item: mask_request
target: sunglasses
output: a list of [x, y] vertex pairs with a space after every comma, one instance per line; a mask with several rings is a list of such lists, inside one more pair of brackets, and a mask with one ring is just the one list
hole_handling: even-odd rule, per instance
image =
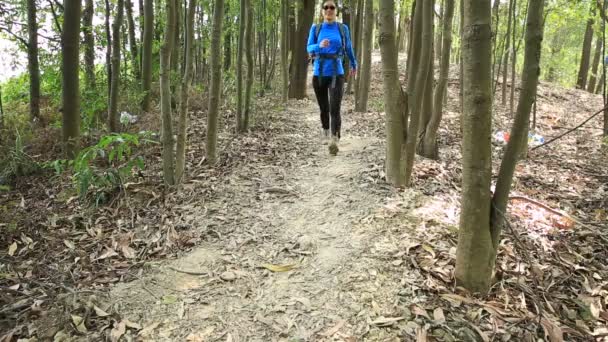
[[336, 7], [331, 5], [326, 5], [328, 6], [324, 6], [323, 9], [326, 10], [330, 10], [328, 9], [335, 10], [336, 8]]

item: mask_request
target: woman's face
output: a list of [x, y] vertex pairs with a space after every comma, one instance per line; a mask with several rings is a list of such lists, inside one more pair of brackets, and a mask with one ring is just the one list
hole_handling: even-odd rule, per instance
[[334, 21], [336, 18], [336, 14], [337, 10], [336, 5], [333, 1], [326, 1], [323, 5], [323, 9], [324, 19], [327, 21]]

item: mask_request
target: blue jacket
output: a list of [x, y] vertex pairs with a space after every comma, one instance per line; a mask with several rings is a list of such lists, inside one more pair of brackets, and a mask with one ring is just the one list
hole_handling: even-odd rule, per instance
[[[314, 38], [316, 31], [316, 25], [312, 25], [309, 34], [307, 49], [308, 53], [320, 54], [337, 54], [342, 47], [340, 29], [337, 22], [329, 23], [324, 22], [319, 33], [316, 44]], [[337, 72], [334, 73], [335, 63], [331, 60], [325, 60], [323, 63], [323, 76], [344, 75], [344, 69], [342, 63], [342, 58], [339, 58], [337, 65]], [[350, 61], [351, 68], [357, 69], [357, 62], [354, 54], [350, 37], [350, 32], [347, 25], [344, 24], [344, 33], [346, 41], [345, 48], [347, 49], [341, 53], [346, 53]], [[319, 76], [320, 72], [320, 62], [318, 58], [315, 58], [314, 63], [314, 76]], [[330, 45], [324, 48], [320, 48], [320, 42], [325, 39], [330, 39]]]

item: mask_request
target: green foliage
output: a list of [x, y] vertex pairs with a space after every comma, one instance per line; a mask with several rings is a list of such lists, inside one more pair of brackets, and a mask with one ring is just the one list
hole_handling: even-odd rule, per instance
[[132, 134], [122, 133], [103, 136], [97, 144], [83, 149], [73, 161], [56, 161], [48, 165], [60, 173], [67, 167], [72, 169], [74, 185], [81, 199], [85, 199], [92, 194], [96, 205], [106, 202], [112, 194], [121, 189], [125, 182], [132, 177], [135, 171], [145, 169], [143, 157], [134, 155], [134, 149], [144, 142], [148, 142], [149, 133]]
[[25, 151], [21, 135], [17, 131], [15, 135], [15, 140], [14, 145], [9, 147], [0, 153], [0, 184], [6, 184], [14, 181], [16, 177], [31, 175], [37, 172], [41, 169], [40, 165], [31, 158]]

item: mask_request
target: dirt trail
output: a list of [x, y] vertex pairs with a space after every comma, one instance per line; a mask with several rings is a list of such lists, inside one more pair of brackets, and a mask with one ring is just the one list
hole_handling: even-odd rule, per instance
[[[138, 281], [118, 285], [111, 293], [111, 300], [122, 316], [153, 328], [145, 339], [155, 340], [228, 341], [266, 341], [381, 340], [400, 335], [399, 331], [390, 331], [377, 327], [404, 320], [410, 313], [396, 299], [403, 288], [402, 271], [386, 260], [401, 247], [388, 237], [378, 237], [382, 230], [390, 229], [375, 219], [390, 197], [401, 196], [387, 186], [362, 181], [372, 156], [382, 155], [383, 143], [375, 138], [355, 136], [349, 133], [349, 103], [345, 103], [343, 136], [338, 157], [329, 156], [327, 146], [319, 143], [318, 110], [313, 100], [292, 102], [284, 115], [293, 119], [306, 147], [297, 164], [287, 170], [271, 165], [251, 165], [232, 174], [216, 203], [216, 210], [211, 202], [194, 209], [194, 220], [203, 229], [207, 228], [216, 238], [212, 241], [205, 241], [189, 254], [172, 262], [148, 266]], [[237, 218], [221, 218], [224, 223], [214, 226], [209, 223], [233, 201], [239, 202]], [[287, 272], [271, 272], [263, 264], [295, 266]], [[258, 191], [242, 189], [249, 182], [260, 184]], [[248, 175], [248, 168], [264, 170], [255, 177]], [[187, 274], [181, 271], [202, 273], [198, 275]]]

